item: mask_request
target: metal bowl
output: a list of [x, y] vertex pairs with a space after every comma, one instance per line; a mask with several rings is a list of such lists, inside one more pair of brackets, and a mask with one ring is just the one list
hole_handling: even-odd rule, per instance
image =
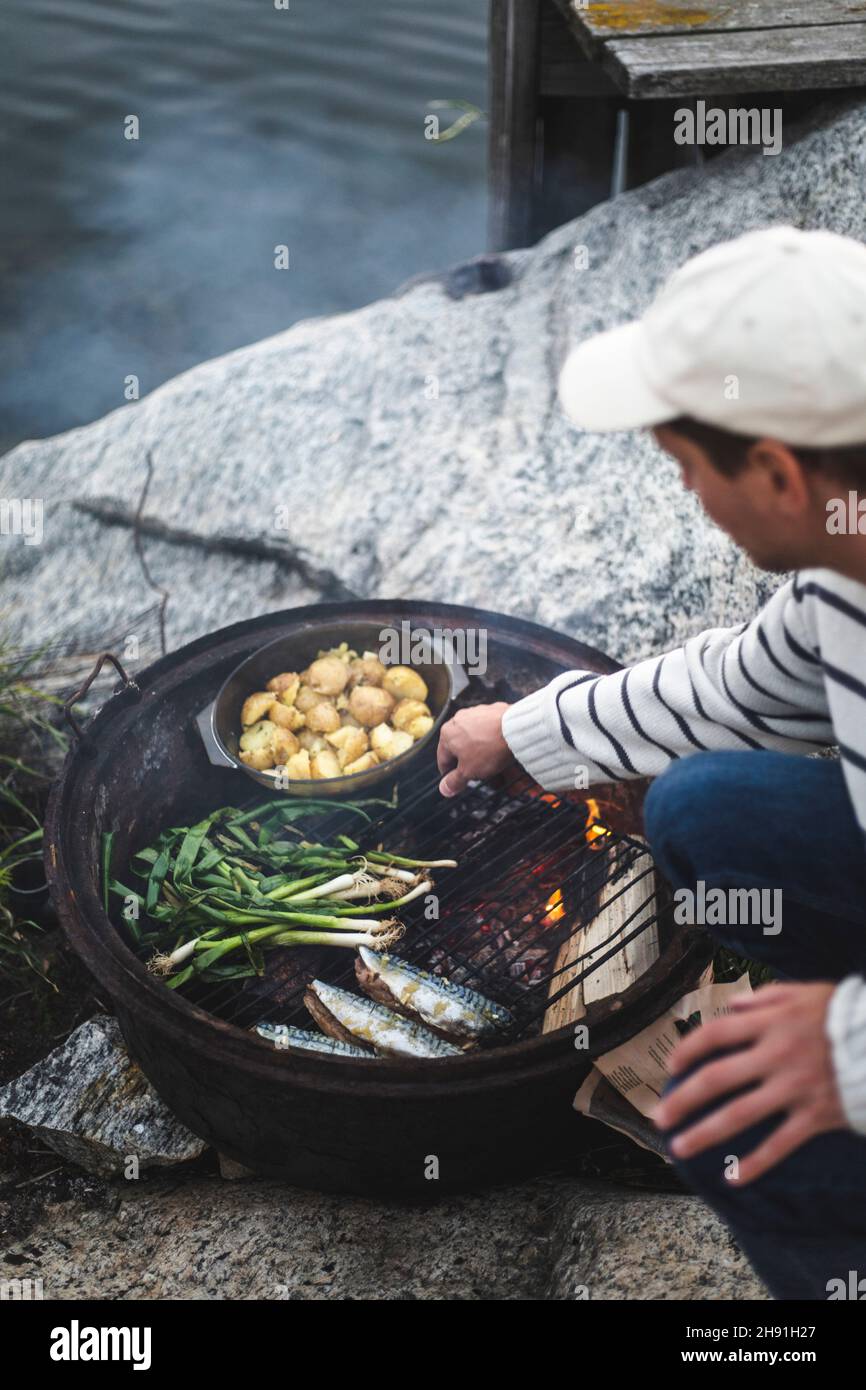
[[253, 692], [264, 689], [268, 680], [282, 671], [302, 671], [320, 652], [345, 642], [355, 651], [380, 650], [383, 630], [390, 626], [399, 630], [399, 619], [392, 624], [347, 618], [325, 623], [311, 623], [271, 642], [240, 663], [223, 684], [214, 701], [196, 717], [209, 759], [215, 765], [237, 769], [272, 791], [296, 796], [350, 798], [355, 794], [396, 778], [430, 740], [436, 738], [453, 702], [469, 681], [447, 644], [432, 634], [412, 630], [413, 651], [420, 645], [426, 652], [427, 660], [411, 663], [428, 685], [428, 704], [434, 719], [432, 730], [404, 753], [366, 771], [329, 779], [291, 780], [282, 786], [268, 772], [251, 769], [239, 759], [242, 703]]

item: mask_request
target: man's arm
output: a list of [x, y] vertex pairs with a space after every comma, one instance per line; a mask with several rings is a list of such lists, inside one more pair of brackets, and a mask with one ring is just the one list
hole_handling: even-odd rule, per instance
[[866, 1135], [866, 980], [862, 976], [852, 975], [843, 980], [836, 988], [831, 999], [827, 1016], [827, 1032], [831, 1042], [834, 1065], [842, 1104], [849, 1124], [857, 1132]]
[[782, 587], [750, 624], [734, 629], [717, 629], [704, 632], [676, 650], [610, 676], [578, 671], [561, 674], [541, 690], [510, 706], [499, 703], [465, 710], [443, 726], [439, 752], [442, 794], [455, 795], [471, 780], [492, 777], [516, 758], [542, 787], [550, 791], [661, 773], [675, 760], [700, 750], [767, 748], [785, 751], [813, 751], [834, 741], [820, 665], [802, 606], [795, 600], [792, 581]]
[[541, 785], [551, 791], [597, 782], [660, 774], [676, 759], [701, 750], [764, 748], [808, 752], [834, 741], [821, 670], [801, 604], [795, 600], [792, 580], [777, 592], [754, 621], [740, 628], [707, 630], [678, 649], [610, 676], [575, 671], [559, 676], [546, 687], [507, 709], [502, 721], [502, 733], [512, 753]]

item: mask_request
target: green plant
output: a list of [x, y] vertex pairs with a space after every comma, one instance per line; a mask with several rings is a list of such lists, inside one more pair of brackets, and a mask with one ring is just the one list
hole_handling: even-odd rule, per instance
[[42, 817], [50, 779], [48, 754], [64, 750], [66, 738], [49, 717], [59, 701], [37, 689], [29, 680], [35, 657], [17, 658], [0, 639], [0, 967], [5, 981], [15, 985], [33, 972], [49, 984], [43, 966], [38, 935], [43, 929], [30, 917], [17, 917], [11, 894], [31, 869], [38, 874], [42, 851]]
[[714, 957], [714, 977], [717, 982], [733, 982], [747, 972], [753, 989], [771, 981], [774, 977], [771, 970], [766, 964], [740, 957], [725, 947], [719, 947]]

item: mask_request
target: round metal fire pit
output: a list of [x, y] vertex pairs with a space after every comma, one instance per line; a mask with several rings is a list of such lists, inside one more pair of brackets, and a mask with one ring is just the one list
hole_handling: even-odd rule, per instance
[[[592, 1065], [588, 1054], [576, 1051], [570, 1028], [492, 1050], [434, 1062], [370, 1061], [271, 1050], [252, 1034], [203, 1010], [150, 975], [104, 912], [98, 877], [102, 832], [113, 831], [117, 865], [169, 825], [188, 823], [199, 813], [237, 800], [238, 774], [209, 764], [194, 720], [236, 666], [256, 649], [312, 621], [333, 622], [344, 616], [384, 625], [408, 620], [418, 628], [486, 628], [489, 641], [485, 699], [527, 693], [565, 669], [614, 670], [616, 664], [592, 649], [531, 623], [450, 605], [378, 601], [291, 610], [228, 627], [163, 658], [137, 677], [138, 692], [110, 699], [88, 727], [86, 741], [71, 751], [50, 801], [46, 825], [46, 864], [53, 899], [68, 939], [113, 1003], [130, 1051], [166, 1102], [193, 1131], [228, 1156], [260, 1173], [318, 1189], [426, 1195], [521, 1175], [560, 1157], [594, 1127], [571, 1110], [574, 1094]], [[587, 1013], [593, 1052], [609, 1051], [675, 1000], [694, 976], [697, 942], [677, 935], [657, 963], [609, 1009]]]

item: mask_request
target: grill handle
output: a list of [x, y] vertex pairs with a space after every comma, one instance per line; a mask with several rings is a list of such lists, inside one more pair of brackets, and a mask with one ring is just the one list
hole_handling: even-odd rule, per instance
[[92, 737], [84, 731], [73, 712], [74, 706], [83, 699], [102, 670], [106, 662], [112, 665], [123, 684], [120, 690], [113, 692], [112, 698], [125, 698], [132, 703], [141, 699], [141, 690], [137, 683], [128, 675], [120, 661], [113, 653], [106, 651], [99, 655], [90, 674], [81, 686], [64, 702], [63, 713], [81, 752], [89, 756], [95, 751]]
[[[451, 679], [451, 700], [457, 699], [469, 684], [469, 678], [464, 668], [454, 655], [453, 647], [450, 641], [444, 641], [434, 634], [430, 634], [427, 644], [431, 650], [433, 661], [437, 664], [443, 664], [448, 668]], [[424, 638], [426, 634], [418, 634]]]
[[214, 700], [196, 716], [195, 721], [202, 739], [209, 760], [212, 765], [232, 768], [236, 768], [237, 764], [224, 752], [217, 737], [213, 721], [216, 701]]

